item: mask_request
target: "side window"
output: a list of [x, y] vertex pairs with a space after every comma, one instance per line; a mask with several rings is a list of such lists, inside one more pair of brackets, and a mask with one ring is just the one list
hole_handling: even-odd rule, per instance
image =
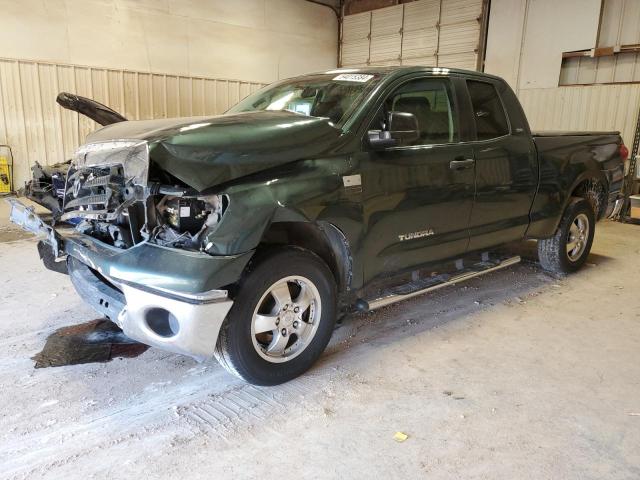
[[509, 134], [509, 129], [507, 119], [500, 99], [494, 85], [488, 83], [468, 80], [467, 84], [472, 104], [478, 140], [486, 140], [503, 136]]
[[457, 119], [453, 105], [450, 82], [443, 79], [416, 79], [403, 84], [387, 98], [385, 105], [385, 112], [401, 112], [413, 114], [417, 120], [419, 132], [419, 138], [404, 145], [420, 145], [450, 143], [458, 141]]

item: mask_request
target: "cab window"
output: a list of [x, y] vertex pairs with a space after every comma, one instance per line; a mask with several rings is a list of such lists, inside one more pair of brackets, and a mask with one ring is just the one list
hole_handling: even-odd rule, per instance
[[477, 140], [487, 140], [507, 135], [509, 134], [509, 128], [506, 115], [501, 101], [494, 85], [489, 83], [469, 80], [468, 79], [467, 84], [471, 100], [477, 135]]
[[458, 141], [457, 120], [453, 104], [450, 81], [443, 79], [424, 78], [410, 81], [402, 85], [386, 99], [385, 108], [386, 112], [401, 112], [413, 114], [417, 121], [419, 133], [418, 138], [404, 145], [422, 145], [452, 143]]

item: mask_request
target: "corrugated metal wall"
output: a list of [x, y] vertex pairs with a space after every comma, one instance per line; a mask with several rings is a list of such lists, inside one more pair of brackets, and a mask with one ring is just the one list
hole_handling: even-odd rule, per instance
[[476, 69], [479, 46], [483, 0], [420, 0], [344, 17], [341, 50], [341, 66], [389, 65], [421, 65], [454, 67], [470, 69]]
[[539, 89], [522, 89], [518, 94], [533, 130], [619, 130], [626, 145], [631, 147], [633, 140], [640, 101], [640, 84], [622, 84], [618, 85], [568, 86], [559, 88]]
[[65, 91], [92, 98], [112, 108], [132, 120], [186, 116], [214, 115], [222, 113], [250, 93], [262, 87], [261, 83], [159, 74], [122, 70], [94, 68], [72, 65], [0, 59], [0, 144], [10, 144], [14, 157], [14, 186], [19, 189], [30, 176], [30, 169], [36, 160], [42, 164], [53, 164], [68, 159], [87, 134], [99, 127], [96, 123], [58, 106], [55, 99], [59, 92]]
[[616, 45], [629, 45], [640, 44], [640, 2], [637, 0], [603, 0], [600, 28], [598, 39], [598, 47], [608, 47]]
[[[621, 51], [613, 55], [594, 57], [586, 56], [567, 58], [563, 58], [559, 85], [616, 83], [627, 82], [640, 82], [640, 54], [635, 51], [627, 52]], [[640, 44], [640, 0], [603, 0], [599, 35], [597, 45], [599, 47], [614, 47], [629, 46], [634, 47]]]

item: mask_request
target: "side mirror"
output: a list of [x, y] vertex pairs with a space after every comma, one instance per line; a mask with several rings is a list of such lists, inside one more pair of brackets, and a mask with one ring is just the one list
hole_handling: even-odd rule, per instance
[[375, 149], [382, 149], [401, 145], [410, 144], [420, 138], [418, 122], [414, 114], [403, 112], [390, 112], [388, 119], [389, 130], [369, 130], [368, 135], [369, 145]]
[[397, 146], [397, 140], [391, 137], [391, 132], [384, 130], [369, 130], [368, 135], [369, 145], [375, 149], [382, 149]]
[[414, 114], [403, 112], [389, 112], [389, 129], [392, 138], [397, 140], [401, 144], [408, 144], [419, 139], [420, 135], [418, 122]]

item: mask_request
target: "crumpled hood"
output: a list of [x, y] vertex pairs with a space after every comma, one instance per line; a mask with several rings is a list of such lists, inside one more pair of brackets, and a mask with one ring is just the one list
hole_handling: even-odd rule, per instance
[[200, 191], [237, 178], [298, 160], [313, 158], [332, 151], [337, 145], [342, 132], [324, 118], [310, 117], [285, 111], [257, 111], [211, 117], [198, 117], [122, 122], [98, 130], [87, 138], [88, 143], [120, 139], [137, 139], [149, 142], [151, 163], [165, 170], [191, 187]]

